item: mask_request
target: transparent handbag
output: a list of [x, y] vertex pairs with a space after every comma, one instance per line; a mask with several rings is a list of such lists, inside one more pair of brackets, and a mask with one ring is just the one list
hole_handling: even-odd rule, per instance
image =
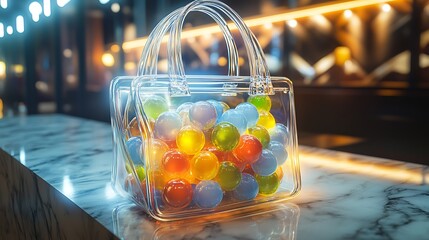
[[[163, 221], [170, 221], [200, 216], [217, 217], [236, 211], [258, 211], [262, 208], [291, 198], [299, 192], [301, 183], [297, 146], [297, 139], [292, 82], [286, 78], [270, 76], [262, 50], [255, 37], [236, 12], [222, 2], [213, 0], [197, 0], [173, 12], [161, 20], [149, 36], [139, 63], [138, 76], [118, 77], [111, 82], [111, 116], [114, 145], [114, 161], [112, 169], [112, 185], [119, 194], [132, 200], [154, 218]], [[185, 75], [181, 54], [181, 33], [185, 17], [195, 11], [207, 14], [219, 25], [227, 46], [229, 62], [228, 76], [218, 75]], [[236, 25], [246, 47], [251, 76], [239, 76], [238, 51], [230, 30], [223, 16], [227, 16]], [[158, 53], [163, 39], [168, 30], [169, 36], [167, 47], [168, 71], [166, 75], [157, 74]]]

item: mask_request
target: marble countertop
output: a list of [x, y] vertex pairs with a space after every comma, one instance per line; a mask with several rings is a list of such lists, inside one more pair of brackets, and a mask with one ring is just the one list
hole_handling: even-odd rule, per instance
[[[27, 169], [45, 182], [46, 186], [54, 188], [66, 197], [64, 202], [69, 201], [109, 232], [113, 236], [101, 235], [107, 238], [144, 239], [299, 239], [429, 239], [429, 167], [427, 166], [300, 146], [300, 156], [303, 186], [300, 196], [286, 203], [276, 205], [263, 213], [226, 219], [219, 222], [209, 223], [194, 221], [163, 223], [152, 220], [126, 200], [116, 195], [110, 185], [110, 174], [113, 157], [111, 128], [108, 124], [61, 115], [41, 115], [37, 116], [5, 119], [0, 120], [0, 148], [15, 158], [14, 162], [19, 170], [9, 176], [9, 182], [0, 183], [0, 207], [8, 200], [2, 192], [15, 179], [23, 178]], [[0, 177], [8, 176], [4, 169], [12, 168], [0, 154]], [[43, 203], [40, 208], [61, 208], [61, 204], [51, 204]], [[40, 216], [49, 219], [54, 218], [58, 221], [63, 215], [52, 216], [47, 213]], [[14, 192], [19, 192], [19, 188], [8, 193], [11, 199]], [[33, 210], [20, 207], [20, 213]], [[15, 211], [15, 208], [5, 209], [0, 211]], [[90, 227], [81, 231], [89, 231]]]

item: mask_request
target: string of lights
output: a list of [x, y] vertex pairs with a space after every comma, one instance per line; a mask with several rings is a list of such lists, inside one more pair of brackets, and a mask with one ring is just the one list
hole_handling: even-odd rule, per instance
[[[38, 1], [33, 1], [27, 4], [19, 4], [26, 7], [20, 10], [21, 13], [16, 16], [11, 18], [15, 20], [14, 22], [12, 19], [12, 23], [5, 23], [5, 19], [0, 19], [0, 38], [4, 38], [8, 35], [11, 35], [15, 33], [23, 33], [25, 30], [25, 21], [29, 21], [23, 16], [31, 16], [31, 20], [34, 22], [39, 22], [41, 16], [50, 17], [52, 9], [52, 5], [51, 1], [55, 1], [55, 0], [42, 0]], [[8, 0], [0, 0], [0, 13], [3, 11], [10, 11], [11, 6], [9, 5]], [[57, 6], [61, 8], [66, 6], [71, 0], [56, 0], [56, 3]], [[15, 2], [11, 2], [11, 5], [16, 3]]]

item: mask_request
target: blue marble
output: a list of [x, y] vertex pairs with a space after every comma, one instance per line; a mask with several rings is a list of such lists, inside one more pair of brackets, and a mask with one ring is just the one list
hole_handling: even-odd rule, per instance
[[[428, 166], [300, 146], [300, 155], [303, 186], [300, 195], [285, 204], [273, 204], [270, 210], [264, 211], [257, 215], [248, 216], [244, 213], [240, 216], [209, 222], [197, 219], [170, 223], [161, 223], [150, 218], [127, 200], [120, 197], [113, 190], [110, 184], [110, 177], [113, 158], [112, 148], [112, 132], [109, 124], [61, 115], [38, 115], [26, 117], [8, 118], [0, 120], [0, 147], [17, 160], [9, 160], [0, 156], [0, 178], [6, 176], [7, 181], [0, 182], [0, 203], [9, 196], [7, 188], [19, 186], [14, 192], [26, 192], [27, 186], [18, 182], [26, 177], [28, 181], [33, 181], [36, 176], [44, 181], [46, 186], [57, 190], [96, 221], [120, 238], [133, 239], [147, 239], [161, 237], [172, 239], [268, 239], [423, 239], [429, 237], [429, 170]], [[22, 210], [33, 206], [24, 201], [16, 203], [15, 218], [22, 217]], [[67, 209], [65, 203], [46, 197], [52, 201], [43, 205], [52, 208]], [[65, 215], [54, 215], [47, 211], [39, 217], [45, 217], [47, 225], [52, 224], [52, 219], [68, 217]], [[83, 236], [94, 223], [82, 222], [88, 227], [78, 232]], [[290, 184], [286, 177], [281, 184]], [[5, 169], [19, 169], [12, 173]], [[42, 227], [35, 223], [34, 228]], [[38, 193], [45, 194], [45, 190]], [[14, 166], [9, 165], [14, 161]], [[291, 173], [285, 172], [285, 176]]]

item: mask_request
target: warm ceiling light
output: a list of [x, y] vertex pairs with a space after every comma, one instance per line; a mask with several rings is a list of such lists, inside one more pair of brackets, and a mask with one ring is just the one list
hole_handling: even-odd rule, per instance
[[289, 27], [293, 28], [297, 27], [298, 23], [295, 19], [290, 19], [292, 20], [288, 20], [287, 23]]
[[348, 9], [344, 11], [343, 14], [345, 18], [351, 18], [353, 14], [354, 13], [350, 10]]
[[382, 11], [385, 12], [390, 12], [391, 10], [391, 6], [388, 4], [386, 3], [382, 5]]
[[269, 23], [265, 23], [263, 26], [264, 28], [268, 30], [271, 29], [272, 29], [273, 25], [271, 22], [267, 22]]
[[[268, 22], [274, 23], [279, 22], [322, 14], [335, 12], [367, 6], [394, 1], [392, 0], [353, 0], [349, 1], [334, 1], [331, 3], [318, 4], [312, 7], [305, 7], [293, 10], [286, 10], [285, 12], [266, 16], [260, 16], [243, 19], [248, 27], [261, 26]], [[196, 27], [182, 32], [182, 38], [187, 38], [199, 36], [207, 34], [219, 33], [219, 26], [214, 24], [198, 27]], [[147, 37], [126, 42], [123, 45], [123, 49], [126, 50], [143, 47], [147, 41]], [[238, 28], [232, 23], [228, 23], [228, 27], [233, 30]], [[166, 41], [165, 37], [162, 41]]]
[[133, 62], [126, 62], [124, 65], [124, 69], [127, 71], [134, 71], [136, 68], [136, 64]]
[[24, 68], [23, 65], [19, 64], [15, 65], [13, 65], [12, 68], [13, 72], [15, 72], [17, 74], [22, 74], [24, 72]]
[[113, 44], [110, 48], [111, 51], [115, 53], [119, 52], [120, 50], [120, 46], [117, 44]]
[[115, 62], [115, 60], [112, 54], [108, 53], [104, 53], [102, 56], [102, 62], [106, 67], [110, 67], [114, 66]]
[[5, 62], [1, 61], [0, 62], [0, 79], [4, 78], [6, 75], [6, 66]]
[[67, 48], [68, 49], [64, 49], [63, 52], [64, 57], [69, 58], [71, 58], [73, 53], [72, 54], [72, 50]]
[[225, 67], [228, 62], [226, 58], [224, 57], [220, 57], [218, 60], [218, 65], [223, 67], [224, 65]]
[[113, 3], [111, 6], [111, 8], [112, 12], [117, 13], [120, 11], [120, 5], [117, 3]]

